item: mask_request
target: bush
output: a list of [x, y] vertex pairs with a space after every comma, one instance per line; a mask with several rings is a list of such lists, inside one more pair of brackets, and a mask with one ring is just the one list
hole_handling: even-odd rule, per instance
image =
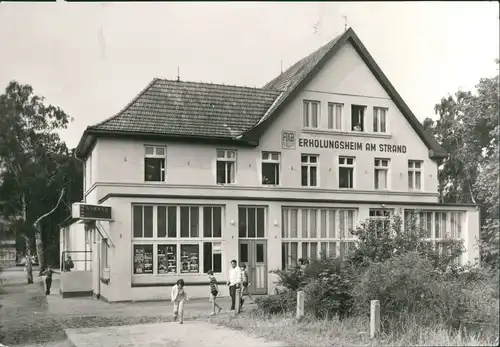
[[380, 300], [381, 317], [395, 317], [413, 315], [423, 324], [445, 323], [453, 325], [462, 320], [466, 312], [466, 307], [462, 285], [459, 281], [447, 281], [436, 272], [431, 260], [423, 258], [416, 252], [409, 252], [405, 254], [395, 256], [383, 263], [372, 263], [368, 266], [353, 290], [354, 310], [359, 315], [369, 315], [370, 300]]
[[273, 295], [268, 295], [256, 298], [255, 301], [257, 305], [258, 310], [262, 313], [268, 315], [290, 312], [296, 309], [297, 301], [297, 295], [295, 291], [285, 290], [286, 291], [279, 292]]
[[352, 305], [351, 291], [352, 291], [355, 279], [355, 273], [349, 263], [343, 261], [337, 258], [323, 258], [311, 262], [304, 272], [304, 277], [308, 284], [303, 287], [305, 294], [305, 303], [306, 311], [318, 318], [330, 318], [337, 315], [342, 318], [346, 316], [350, 313]]
[[303, 287], [306, 283], [305, 277], [303, 272], [299, 266], [295, 266], [290, 268], [282, 270], [278, 269], [270, 271], [270, 273], [276, 274], [278, 277], [277, 285], [291, 291], [296, 291]]
[[465, 251], [462, 240], [444, 239], [437, 244], [436, 248], [424, 240], [427, 236], [428, 231], [417, 221], [418, 212], [414, 212], [405, 224], [403, 229], [403, 221], [399, 215], [376, 220], [370, 219], [361, 224], [354, 230], [352, 230], [352, 234], [358, 238], [357, 247], [349, 257], [349, 262], [359, 269], [363, 269], [373, 262], [383, 262], [392, 258], [392, 257], [410, 252], [418, 252], [421, 256], [430, 260], [434, 268], [438, 269], [442, 272], [458, 267], [453, 262]]

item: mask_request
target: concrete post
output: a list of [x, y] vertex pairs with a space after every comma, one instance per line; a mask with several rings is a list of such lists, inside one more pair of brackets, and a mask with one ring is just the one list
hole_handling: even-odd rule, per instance
[[240, 296], [241, 298], [240, 288], [238, 287], [236, 288], [235, 289], [235, 309], [234, 313], [236, 317], [240, 312]]
[[299, 319], [303, 317], [304, 315], [304, 292], [302, 291], [298, 291], [297, 294], [297, 307], [296, 318]]
[[373, 338], [377, 337], [380, 332], [380, 305], [379, 300], [371, 300], [370, 324], [370, 337]]

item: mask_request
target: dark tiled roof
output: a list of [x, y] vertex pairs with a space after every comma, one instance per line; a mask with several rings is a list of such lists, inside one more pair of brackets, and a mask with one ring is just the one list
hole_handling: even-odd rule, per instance
[[166, 135], [216, 137], [232, 138], [251, 128], [261, 119], [280, 93], [279, 91], [257, 88], [178, 81], [155, 79], [130, 103], [118, 114], [90, 128], [104, 131], [146, 133]]
[[295, 63], [291, 67], [261, 88], [253, 88], [212, 84], [154, 79], [129, 105], [115, 116], [87, 129], [78, 146], [78, 155], [84, 155], [93, 141], [92, 134], [97, 135], [105, 132], [134, 135], [141, 134], [149, 134], [210, 139], [230, 139], [255, 144], [270, 124], [281, 112], [285, 104], [294, 98], [298, 92], [345, 43], [350, 42], [419, 136], [429, 149], [431, 157], [446, 157], [446, 152], [433, 137], [426, 133], [421, 124], [397, 92], [351, 28], [308, 56]]

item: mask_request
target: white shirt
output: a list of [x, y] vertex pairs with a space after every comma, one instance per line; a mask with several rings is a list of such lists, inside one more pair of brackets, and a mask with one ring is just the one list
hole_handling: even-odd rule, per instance
[[242, 273], [240, 268], [238, 267], [234, 267], [236, 268], [231, 268], [229, 274], [229, 282], [232, 287], [232, 285], [241, 284], [242, 280]]

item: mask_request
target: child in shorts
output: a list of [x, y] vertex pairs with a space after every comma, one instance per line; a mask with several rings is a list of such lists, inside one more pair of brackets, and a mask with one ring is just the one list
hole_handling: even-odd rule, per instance
[[242, 287], [241, 296], [247, 295], [251, 301], [252, 302], [254, 302], [254, 300], [252, 296], [249, 292], [248, 288], [250, 284], [249, 282], [248, 273], [247, 268], [246, 270], [246, 265], [242, 263], [240, 266], [242, 275]]
[[185, 302], [190, 301], [187, 293], [185, 290], [184, 283], [183, 279], [179, 279], [176, 285], [173, 286], [171, 292], [171, 300], [173, 304], [173, 308], [174, 322], [179, 318], [179, 323], [183, 325], [184, 305]]
[[210, 315], [216, 315], [216, 307], [217, 309], [217, 314], [218, 312], [219, 314], [222, 309], [216, 302], [216, 298], [219, 292], [217, 282], [213, 274], [213, 270], [209, 270], [207, 273], [209, 277], [209, 289], [210, 293], [209, 300], [212, 304], [213, 311]]

